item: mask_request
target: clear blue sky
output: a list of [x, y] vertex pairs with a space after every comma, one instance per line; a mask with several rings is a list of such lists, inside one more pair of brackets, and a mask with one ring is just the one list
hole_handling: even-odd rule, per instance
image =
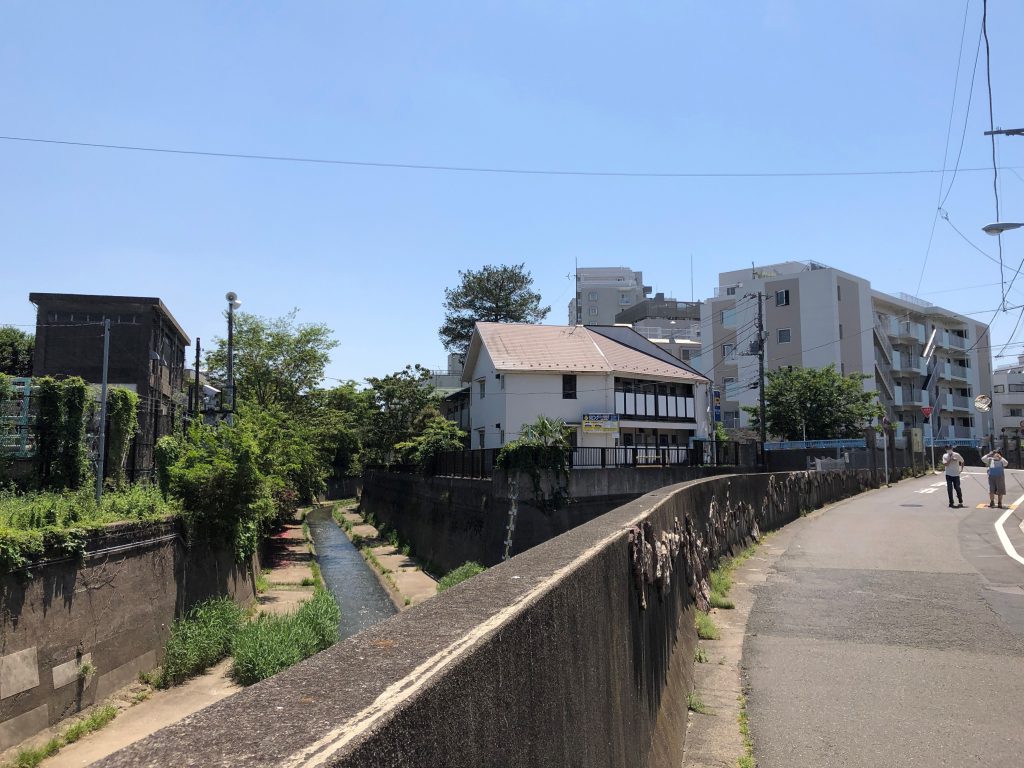
[[[965, 4], [948, 0], [838, 2], [759, 0], [739, 4], [667, 3], [438, 2], [238, 4], [39, 3], [6, 2], [0, 40], [0, 134], [91, 142], [387, 162], [610, 171], [750, 172], [941, 169]], [[674, 179], [494, 175], [277, 163], [125, 152], [0, 141], [0, 322], [33, 323], [29, 291], [160, 295], [193, 338], [222, 334], [223, 294], [235, 289], [249, 311], [274, 316], [299, 306], [303, 320], [329, 323], [341, 343], [327, 373], [341, 379], [381, 375], [413, 362], [438, 367], [445, 358], [437, 337], [444, 287], [455, 284], [459, 268], [525, 261], [556, 323], [565, 323], [573, 266], [633, 266], [657, 289], [688, 300], [692, 253], [697, 299], [709, 295], [720, 271], [785, 259], [814, 259], [861, 275], [886, 292], [916, 291], [938, 196], [938, 176]], [[999, 303], [998, 283], [999, 271], [939, 220], [920, 294], [964, 313], [991, 310]], [[1014, 0], [991, 0], [989, 12], [996, 125], [1024, 127], [1024, 7]], [[995, 216], [990, 173], [960, 173], [945, 205], [953, 222], [978, 245], [995, 254], [995, 240], [979, 232]], [[983, 50], [961, 166], [990, 164]], [[948, 168], [955, 160], [981, 16], [981, 0], [972, 0]], [[1024, 180], [1007, 170], [1002, 181], [1003, 220], [1024, 220]], [[1000, 161], [1024, 177], [1024, 137], [1000, 140]], [[1003, 236], [1010, 274], [1024, 256], [1024, 230]], [[1007, 341], [1017, 312], [997, 319], [993, 338]]]

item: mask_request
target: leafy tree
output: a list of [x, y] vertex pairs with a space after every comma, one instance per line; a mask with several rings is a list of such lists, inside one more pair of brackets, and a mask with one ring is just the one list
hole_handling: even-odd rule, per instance
[[402, 457], [415, 463], [421, 468], [426, 468], [430, 461], [439, 454], [448, 451], [457, 451], [463, 449], [466, 432], [459, 428], [456, 424], [442, 416], [435, 416], [427, 422], [422, 432], [411, 440], [396, 445], [395, 449]]
[[[841, 376], [832, 364], [823, 368], [810, 368], [778, 369], [767, 373], [765, 393], [767, 433], [788, 440], [800, 440], [806, 428], [807, 439], [833, 439], [862, 437], [864, 427], [883, 413], [874, 392], [863, 391], [862, 382], [869, 376], [859, 373]], [[758, 408], [748, 406], [743, 409], [752, 416], [752, 429], [760, 426]]]
[[487, 265], [478, 271], [471, 270], [459, 271], [461, 282], [457, 288], [445, 290], [445, 320], [439, 330], [440, 339], [447, 351], [463, 355], [467, 351], [476, 321], [499, 322], [539, 323], [548, 315], [551, 306], [541, 307], [541, 295], [532, 290], [533, 280], [531, 273], [525, 269], [525, 264], [496, 266]]
[[109, 478], [114, 487], [121, 488], [126, 484], [125, 467], [131, 441], [139, 430], [138, 411], [139, 397], [135, 392], [121, 387], [112, 387], [107, 393], [109, 436], [106, 446], [106, 466]]
[[[233, 340], [235, 358], [233, 372], [237, 392], [236, 400], [250, 402], [263, 407], [279, 404], [290, 410], [301, 409], [305, 403], [304, 398], [322, 382], [331, 351], [339, 344], [332, 336], [331, 330], [324, 324], [304, 324], [296, 322], [297, 309], [280, 318], [266, 318], [246, 313], [235, 313]], [[227, 339], [215, 338], [216, 348], [207, 354], [206, 362], [214, 379], [223, 383], [227, 380]]]
[[34, 336], [12, 326], [0, 326], [0, 373], [16, 377], [28, 377], [32, 375], [32, 362], [34, 346]]
[[437, 395], [428, 382], [430, 375], [428, 370], [417, 364], [381, 378], [373, 377], [366, 379], [370, 386], [371, 409], [363, 439], [364, 457], [368, 462], [388, 463], [393, 459], [395, 445], [407, 442], [426, 426], [423, 417], [425, 412], [437, 415], [429, 409], [436, 408]]

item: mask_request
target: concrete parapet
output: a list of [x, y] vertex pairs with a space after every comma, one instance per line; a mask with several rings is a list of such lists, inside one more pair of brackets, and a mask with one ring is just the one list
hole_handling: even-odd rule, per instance
[[[84, 554], [35, 562], [15, 572], [0, 575], [0, 752], [36, 732], [98, 701], [159, 663], [172, 621], [197, 602], [213, 596], [231, 595], [241, 602], [248, 602], [254, 597], [252, 566], [238, 564], [231, 549], [196, 542], [187, 547], [176, 522], [114, 524], [88, 534]], [[80, 671], [86, 663], [94, 673], [81, 676]]]
[[801, 512], [877, 485], [871, 472], [842, 472], [728, 476], [679, 484], [650, 493], [537, 546], [436, 597], [352, 637], [290, 669], [167, 728], [101, 762], [102, 766], [341, 766], [345, 768], [527, 766], [586, 766], [590, 768], [642, 768], [680, 765], [686, 730], [686, 698], [693, 685], [694, 607], [707, 603], [707, 574], [717, 559], [768, 529], [796, 518]]

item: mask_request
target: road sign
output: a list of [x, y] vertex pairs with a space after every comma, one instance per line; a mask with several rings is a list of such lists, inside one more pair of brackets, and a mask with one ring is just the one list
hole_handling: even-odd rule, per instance
[[933, 410], [931, 406], [923, 406], [922, 408], [922, 412], [925, 418], [930, 417], [932, 410]]

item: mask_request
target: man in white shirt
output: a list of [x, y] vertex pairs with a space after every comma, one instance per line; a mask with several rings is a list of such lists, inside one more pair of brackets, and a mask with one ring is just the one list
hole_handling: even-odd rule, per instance
[[[951, 447], [942, 455], [942, 462], [945, 468], [945, 475], [949, 505], [952, 509], [957, 506], [964, 507], [963, 503], [960, 478], [960, 474], [964, 464], [964, 458]], [[958, 502], [958, 506], [954, 504], [954, 489], [955, 489]]]

